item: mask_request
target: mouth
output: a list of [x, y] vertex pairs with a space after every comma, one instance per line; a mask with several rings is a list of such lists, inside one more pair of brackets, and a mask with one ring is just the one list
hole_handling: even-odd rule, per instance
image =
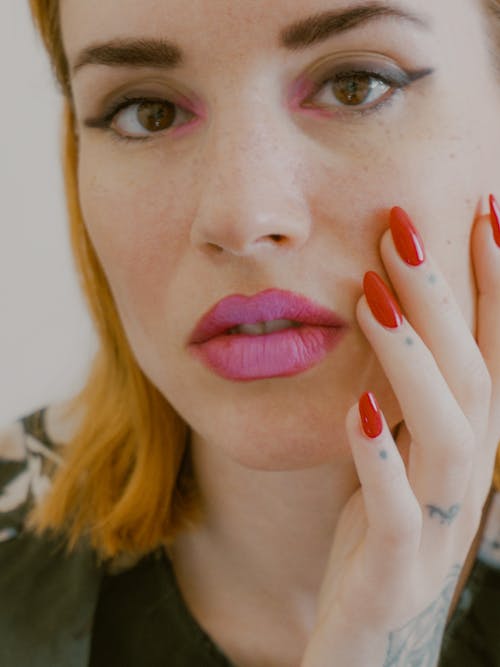
[[244, 324], [233, 327], [224, 332], [224, 335], [248, 335], [259, 336], [268, 334], [293, 328], [299, 328], [305, 325], [304, 323], [283, 319], [276, 319], [278, 320], [267, 321], [251, 324]]
[[191, 334], [188, 345], [202, 344], [218, 336], [262, 336], [289, 329], [299, 329], [303, 327], [318, 327], [345, 328], [349, 325], [340, 315], [305, 296], [293, 292], [277, 289], [270, 289], [250, 297], [237, 294], [224, 298], [202, 317]]

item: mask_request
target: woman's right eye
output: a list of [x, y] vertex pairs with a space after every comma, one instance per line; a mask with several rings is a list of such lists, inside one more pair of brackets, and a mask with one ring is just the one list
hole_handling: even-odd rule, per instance
[[193, 117], [192, 113], [185, 110], [169, 100], [143, 97], [132, 98], [124, 97], [113, 105], [111, 109], [106, 110], [100, 118], [85, 120], [85, 126], [93, 128], [102, 128], [113, 132], [117, 139], [132, 141], [146, 141], [154, 135], [175, 127], [174, 122], [180, 116]]

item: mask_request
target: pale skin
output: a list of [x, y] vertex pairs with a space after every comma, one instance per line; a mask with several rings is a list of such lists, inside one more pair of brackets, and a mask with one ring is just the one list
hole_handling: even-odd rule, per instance
[[[383, 666], [404, 627], [432, 612], [434, 625], [448, 613], [458, 572], [467, 573], [492, 475], [495, 448], [500, 436], [500, 353], [497, 339], [500, 323], [500, 252], [493, 241], [485, 196], [500, 189], [500, 88], [490, 61], [479, 2], [473, 0], [405, 1], [397, 5], [428, 20], [430, 31], [408, 21], [380, 18], [297, 52], [283, 51], [276, 39], [285, 25], [314, 13], [362, 4], [320, 0], [231, 1], [129, 0], [61, 0], [64, 46], [71, 64], [89, 44], [124, 37], [173, 39], [186, 53], [186, 63], [175, 70], [90, 65], [73, 74], [72, 84], [80, 145], [79, 182], [83, 217], [105, 270], [132, 347], [142, 369], [192, 428], [192, 450], [196, 473], [207, 502], [207, 522], [169, 547], [179, 584], [194, 615], [238, 667]], [[337, 310], [352, 327], [341, 346], [311, 371], [288, 378], [235, 383], [217, 376], [191, 358], [184, 343], [202, 313], [230, 293], [252, 294], [271, 287], [294, 290]], [[365, 116], [339, 115], [339, 103], [325, 87], [313, 100], [331, 111], [322, 118], [290, 103], [293, 84], [322, 60], [340, 62], [354, 52], [370, 62], [382, 56], [404, 70], [434, 70], [396, 94], [391, 104]], [[87, 125], [119, 91], [133, 97], [197, 100], [197, 113], [175, 119], [179, 127], [197, 116], [198, 122], [175, 135], [170, 128], [154, 134], [140, 126], [133, 107], [113, 125], [116, 134], [150, 137], [146, 143], [113, 142], [110, 133]], [[403, 328], [386, 330], [372, 316], [362, 289], [363, 274], [374, 269], [391, 286], [406, 316]], [[405, 207], [424, 241], [428, 259], [420, 268], [409, 268], [399, 257], [388, 229], [388, 212], [393, 205]], [[360, 430], [357, 399], [367, 389], [375, 393], [384, 413], [384, 431], [376, 441], [368, 440]], [[429, 660], [437, 661], [438, 641], [426, 645]]]

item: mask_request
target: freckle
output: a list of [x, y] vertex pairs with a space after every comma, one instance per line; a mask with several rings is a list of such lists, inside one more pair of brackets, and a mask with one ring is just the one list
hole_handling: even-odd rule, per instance
[[449, 156], [450, 159], [454, 159], [456, 158], [456, 154], [454, 153], [450, 153]]
[[388, 457], [386, 450], [381, 450], [379, 453], [380, 458], [385, 459], [387, 459], [387, 455]]

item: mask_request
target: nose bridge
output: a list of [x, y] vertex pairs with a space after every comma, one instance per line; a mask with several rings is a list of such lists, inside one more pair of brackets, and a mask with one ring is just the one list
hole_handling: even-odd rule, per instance
[[255, 90], [247, 90], [243, 95], [241, 84], [238, 91], [228, 96], [223, 108], [213, 108], [209, 134], [200, 160], [203, 175], [197, 211], [192, 229], [192, 238], [194, 243], [216, 245], [235, 254], [245, 254], [255, 250], [255, 243], [278, 235], [296, 243], [305, 239], [308, 219], [307, 210], [297, 179], [298, 156], [294, 146], [292, 125], [287, 123], [280, 113], [279, 101], [270, 101], [270, 95]]
[[[257, 118], [256, 104], [252, 108], [248, 107], [232, 117], [231, 121], [223, 125], [219, 123], [213, 133], [207, 155], [207, 161], [216, 185], [226, 190], [226, 194], [232, 193], [237, 197], [254, 194], [260, 191], [263, 195], [267, 190], [272, 191], [272, 182], [283, 181], [293, 173], [291, 162], [292, 158], [291, 146], [280, 148], [278, 134], [283, 134], [283, 128], [276, 127], [270, 114], [262, 110]], [[284, 169], [288, 162], [290, 169]]]
[[234, 104], [225, 104], [223, 108], [214, 109], [214, 117], [210, 135], [206, 150], [206, 164], [217, 186], [227, 189], [229, 185], [232, 192], [241, 196], [249, 188], [251, 193], [255, 189], [270, 189], [269, 172], [274, 173], [274, 179], [284, 179], [287, 172], [289, 177], [293, 170], [284, 168], [287, 163], [291, 166], [293, 149], [290, 142], [284, 139], [286, 132], [283, 119], [279, 119], [274, 104], [263, 100], [264, 95], [248, 89], [244, 95], [239, 91], [229, 95]]

